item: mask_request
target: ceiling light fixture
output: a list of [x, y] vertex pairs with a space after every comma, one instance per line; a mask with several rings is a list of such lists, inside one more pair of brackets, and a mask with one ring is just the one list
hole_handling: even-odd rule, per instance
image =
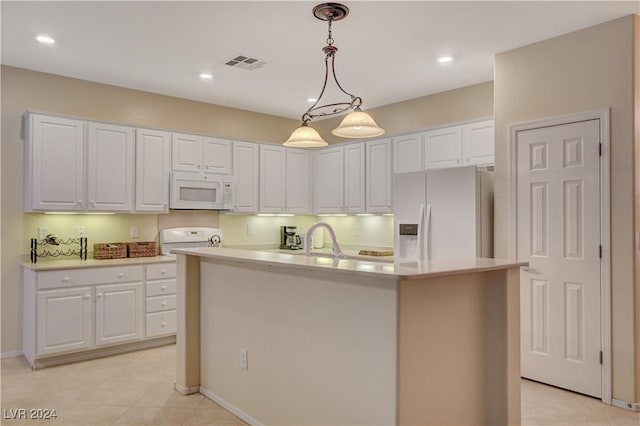
[[36, 38], [37, 41], [43, 44], [54, 44], [55, 42], [55, 41], [52, 37], [45, 35], [38, 35]]
[[437, 62], [442, 63], [449, 63], [455, 61], [456, 57], [453, 55], [445, 55], [437, 58]]
[[[332, 34], [332, 23], [345, 18], [350, 11], [345, 5], [337, 3], [323, 3], [314, 7], [313, 14], [316, 18], [328, 22], [328, 33], [327, 44], [323, 49], [325, 56], [325, 76], [322, 89], [314, 104], [302, 115], [302, 125], [293, 132], [287, 141], [282, 145], [303, 148], [324, 146], [328, 145], [316, 131], [308, 125], [309, 121], [342, 113], [348, 110], [352, 110], [332, 132], [336, 136], [346, 138], [366, 138], [379, 136], [385, 133], [384, 129], [380, 128], [370, 116], [361, 110], [362, 99], [346, 91], [340, 84], [335, 73], [335, 54], [339, 49], [333, 45], [334, 41]], [[318, 105], [324, 93], [330, 73], [340, 91], [351, 98], [348, 102], [331, 103], [323, 105]]]
[[202, 73], [198, 76], [202, 79], [205, 80], [210, 80], [214, 77], [211, 74], [207, 73]]

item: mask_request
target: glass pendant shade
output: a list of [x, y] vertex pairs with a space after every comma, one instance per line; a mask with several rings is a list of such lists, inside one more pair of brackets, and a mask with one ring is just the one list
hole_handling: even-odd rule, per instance
[[358, 109], [353, 112], [348, 114], [342, 121], [338, 127], [332, 130], [332, 134], [339, 137], [348, 138], [367, 138], [380, 136], [384, 134], [385, 130], [379, 127], [370, 115]]
[[287, 141], [283, 143], [284, 146], [302, 148], [309, 148], [326, 146], [329, 144], [322, 139], [318, 132], [312, 128], [305, 122], [293, 132]]

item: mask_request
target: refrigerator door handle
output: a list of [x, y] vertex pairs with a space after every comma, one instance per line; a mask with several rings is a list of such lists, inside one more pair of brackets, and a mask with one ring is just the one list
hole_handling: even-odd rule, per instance
[[425, 214], [425, 204], [420, 204], [420, 210], [419, 214], [420, 220], [418, 228], [418, 261], [421, 261], [425, 259], [424, 254], [424, 240], [423, 236], [425, 231], [424, 232]]
[[430, 229], [431, 209], [431, 205], [429, 204], [427, 205], [426, 214], [426, 225], [425, 232], [426, 256], [423, 257], [424, 260], [430, 260], [430, 249], [429, 245], [430, 241]]

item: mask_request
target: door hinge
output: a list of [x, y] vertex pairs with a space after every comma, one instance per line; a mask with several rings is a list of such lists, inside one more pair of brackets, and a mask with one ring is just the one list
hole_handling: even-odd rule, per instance
[[602, 156], [602, 143], [599, 143], [598, 147], [599, 155], [600, 156]]
[[601, 350], [599, 353], [599, 363], [602, 364], [603, 364], [603, 353]]
[[602, 245], [599, 245], [599, 258], [602, 258]]

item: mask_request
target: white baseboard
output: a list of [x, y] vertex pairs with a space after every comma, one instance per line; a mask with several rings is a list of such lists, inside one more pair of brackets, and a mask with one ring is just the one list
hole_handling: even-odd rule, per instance
[[625, 401], [616, 399], [612, 399], [612, 405], [635, 412], [640, 412], [640, 403], [632, 403]]
[[200, 386], [200, 393], [212, 400], [241, 419], [247, 423], [252, 426], [265, 426], [256, 419], [252, 417], [248, 414], [216, 395], [212, 392], [204, 387]]
[[200, 387], [199, 386], [191, 387], [185, 387], [177, 383], [174, 383], [174, 387], [176, 391], [183, 395], [188, 395], [196, 393], [200, 391]]
[[22, 351], [11, 351], [9, 352], [4, 352], [0, 353], [0, 359], [2, 359], [20, 356], [24, 354], [23, 353]]

